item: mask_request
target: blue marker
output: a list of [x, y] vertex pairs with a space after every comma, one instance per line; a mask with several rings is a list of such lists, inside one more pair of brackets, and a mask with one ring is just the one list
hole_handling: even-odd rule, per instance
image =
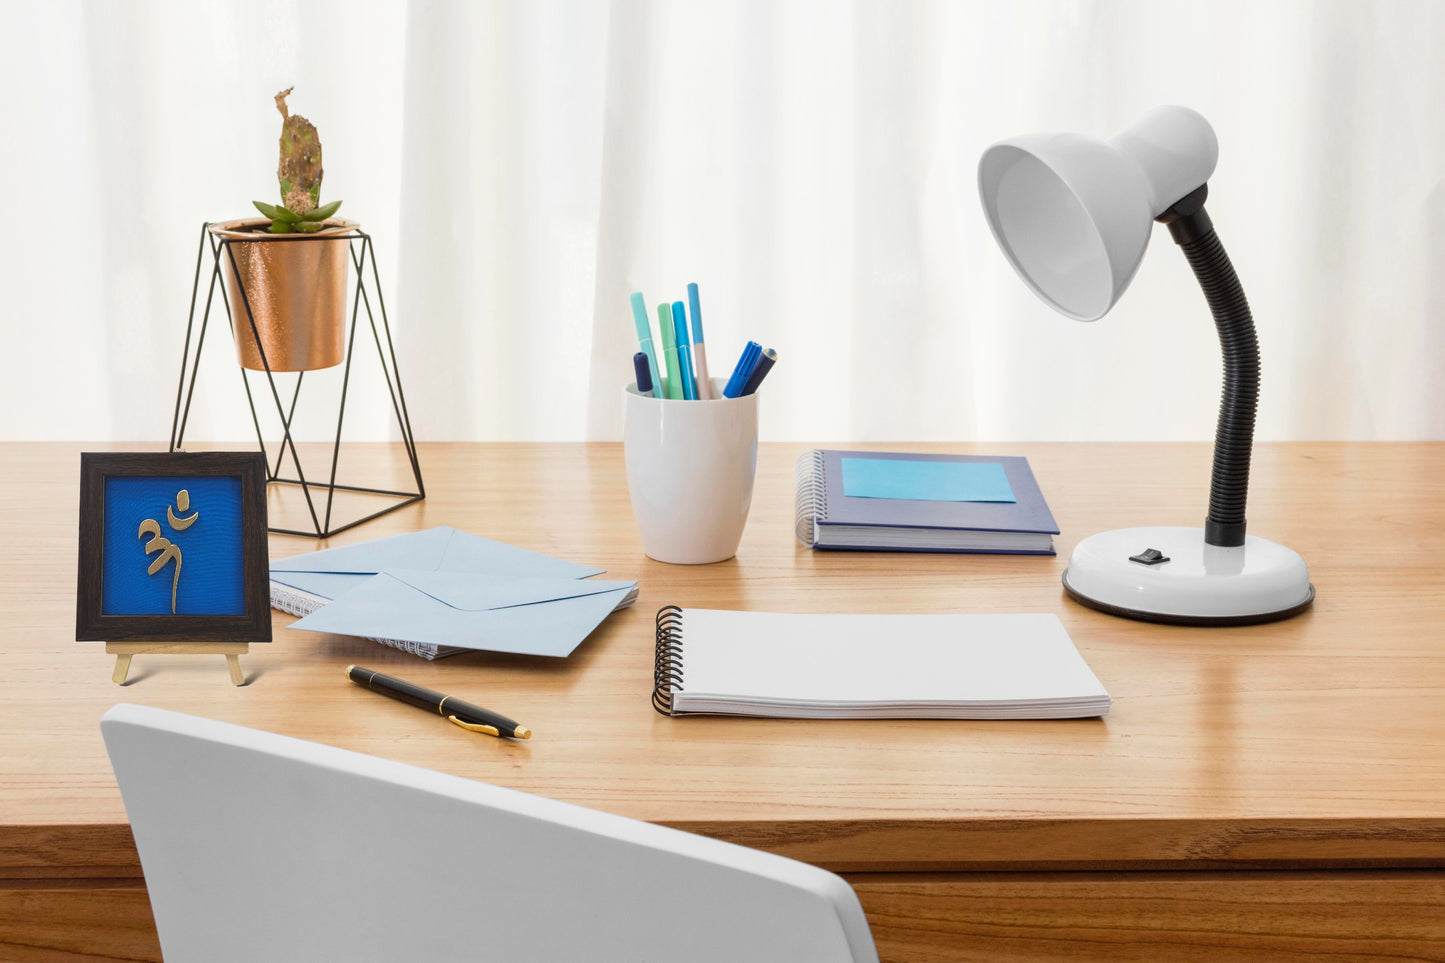
[[639, 394], [644, 395], [653, 395], [653, 383], [651, 378], [647, 355], [640, 351], [634, 354], [634, 363], [636, 378], [636, 387]]
[[631, 294], [631, 302], [637, 333], [642, 351], [646, 355], [652, 389], [653, 397], [664, 397], [661, 378], [659, 375], [649, 322], [642, 294], [638, 292]]
[[687, 322], [683, 302], [677, 301], [672, 303], [672, 312], [679, 363], [678, 374], [682, 382], [684, 400], [698, 400], [694, 382]]
[[707, 365], [698, 285], [690, 282], [687, 287], [692, 328], [692, 340], [691, 351], [696, 374], [696, 389], [698, 398], [702, 400], [711, 400], [713, 396], [711, 383]]
[[762, 351], [761, 344], [749, 340], [731, 375], [723, 393], [725, 398], [734, 398], [740, 395]]

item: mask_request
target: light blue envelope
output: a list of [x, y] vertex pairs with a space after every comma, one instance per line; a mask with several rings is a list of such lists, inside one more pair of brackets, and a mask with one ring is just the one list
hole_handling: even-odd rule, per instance
[[636, 582], [503, 576], [402, 569], [370, 576], [363, 584], [290, 626], [294, 629], [555, 657], [567, 657], [636, 588]]
[[444, 525], [424, 531], [382, 538], [353, 545], [274, 560], [269, 567], [272, 580], [327, 599], [336, 599], [384, 570], [444, 571], [485, 575], [563, 579], [580, 579], [599, 574], [603, 571], [469, 534]]
[[549, 602], [633, 588], [637, 582], [582, 579], [496, 576], [480, 576], [466, 573], [387, 569], [385, 574], [436, 600], [463, 611], [483, 611]]

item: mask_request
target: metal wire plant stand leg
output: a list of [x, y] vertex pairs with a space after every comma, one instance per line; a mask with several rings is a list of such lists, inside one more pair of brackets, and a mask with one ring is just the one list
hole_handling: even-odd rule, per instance
[[[260, 242], [215, 237], [204, 222], [201, 228], [187, 327], [169, 446], [170, 451], [181, 450], [200, 365], [200, 359], [217, 290], [233, 336], [238, 312], [250, 327], [282, 429], [282, 441], [273, 466], [270, 462], [247, 369], [238, 364], [261, 451], [268, 456], [267, 483], [301, 488], [312, 524], [312, 531], [270, 527], [272, 533], [324, 539], [424, 499], [425, 491], [370, 235], [357, 229], [342, 235], [273, 235]], [[328, 480], [324, 483], [306, 478], [291, 431], [305, 372], [299, 372], [288, 404], [284, 401], [266, 354], [232, 246], [239, 243], [328, 243], [347, 243], [356, 277], [345, 355], [341, 395]], [[364, 308], [415, 483], [415, 492], [341, 484], [336, 481], [345, 411], [360, 312]], [[333, 525], [333, 502], [337, 492], [396, 497], [399, 501], [362, 517]], [[222, 258], [227, 258], [241, 298], [240, 312], [233, 310], [221, 280]], [[195, 323], [201, 273], [209, 246], [212, 268], [198, 332]], [[296, 477], [282, 476], [288, 450]], [[366, 283], [368, 266], [375, 298], [375, 310]]]

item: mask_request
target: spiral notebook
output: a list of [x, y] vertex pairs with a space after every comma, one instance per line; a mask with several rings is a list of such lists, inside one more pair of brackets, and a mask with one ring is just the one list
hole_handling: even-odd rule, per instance
[[1074, 646], [1058, 618], [1051, 614], [795, 614], [666, 607], [658, 611], [653, 706], [663, 715], [720, 714], [822, 719], [853, 718], [1048, 719], [1103, 716], [1111, 705], [1110, 696]]
[[795, 534], [804, 545], [817, 549], [1028, 554], [1054, 554], [1052, 536], [1060, 533], [1025, 457], [812, 450], [799, 457], [795, 471]]

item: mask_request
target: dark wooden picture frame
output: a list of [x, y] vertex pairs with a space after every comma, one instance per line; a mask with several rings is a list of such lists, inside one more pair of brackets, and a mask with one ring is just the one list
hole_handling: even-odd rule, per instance
[[[272, 636], [269, 590], [265, 456], [260, 452], [191, 452], [151, 453], [87, 452], [81, 454], [76, 641], [195, 643], [270, 643]], [[103, 585], [105, 526], [105, 482], [111, 477], [163, 477], [168, 476], [228, 476], [240, 478], [242, 567], [244, 608], [243, 615], [103, 615]]]

